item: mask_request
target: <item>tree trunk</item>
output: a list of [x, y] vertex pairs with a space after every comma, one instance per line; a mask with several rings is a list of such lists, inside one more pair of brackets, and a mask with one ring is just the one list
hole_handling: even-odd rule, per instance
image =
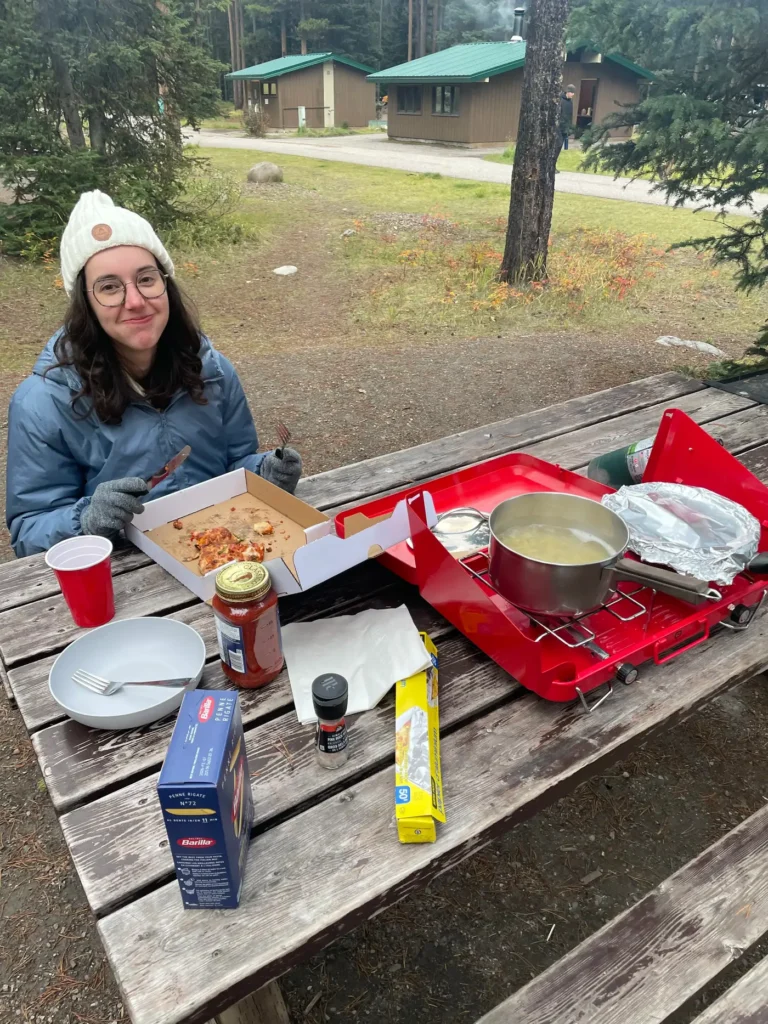
[[[307, 55], [307, 41], [306, 37], [303, 33], [303, 28], [300, 37], [300, 51], [302, 55]], [[305, 5], [304, 0], [300, 0], [300, 22], [302, 26], [305, 19]]]
[[106, 136], [103, 116], [101, 111], [91, 107], [87, 112], [89, 131], [89, 136], [91, 149], [103, 155], [106, 153]]
[[569, 0], [533, 0], [528, 13], [527, 49], [521, 103], [521, 112], [517, 135], [505, 249], [498, 279], [505, 282], [545, 279], [554, 192], [554, 179], [559, 137], [559, 103], [563, 66], [563, 42]]
[[[246, 67], [244, 43], [244, 37], [245, 33], [244, 26], [244, 14], [242, 0], [236, 0], [236, 9], [238, 17], [239, 64], [241, 69]], [[244, 84], [244, 95], [246, 91], [245, 82]]]
[[[234, 71], [240, 70], [239, 59], [238, 20], [236, 5], [236, 0], [229, 4], [227, 11], [230, 40], [230, 53], [232, 69]], [[236, 109], [242, 109], [243, 105], [243, 93], [242, 82], [235, 79], [233, 82], [233, 101]]]
[[287, 56], [287, 33], [285, 12], [283, 11], [281, 14], [280, 28], [281, 50], [281, 56], [283, 57]]
[[74, 88], [68, 66], [64, 58], [52, 47], [51, 52], [51, 64], [56, 82], [59, 100], [66, 125], [70, 144], [73, 149], [86, 149], [86, 141], [82, 121]]
[[384, 0], [380, 0], [379, 11], [378, 40], [378, 46], [380, 52], [381, 50], [382, 46], [383, 28]]
[[409, 62], [413, 59], [413, 0], [408, 0], [408, 35], [407, 58]]
[[440, 0], [434, 0], [432, 11], [432, 35], [431, 48], [432, 52], [437, 52], [437, 47], [440, 11]]
[[426, 55], [427, 21], [427, 0], [420, 0], [419, 11], [419, 56], [422, 57]]

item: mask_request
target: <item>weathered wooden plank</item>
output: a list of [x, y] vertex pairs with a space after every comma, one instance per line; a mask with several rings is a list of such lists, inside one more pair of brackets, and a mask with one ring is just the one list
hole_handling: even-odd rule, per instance
[[707, 424], [707, 429], [721, 439], [728, 450], [736, 454], [745, 453], [749, 450], [762, 445], [768, 440], [768, 406], [758, 405], [748, 409], [740, 411], [726, 417], [712, 421]]
[[768, 1024], [768, 956], [757, 964], [700, 1015], [691, 1024]]
[[8, 675], [7, 671], [1, 657], [0, 658], [0, 683], [2, 683], [2, 689], [9, 703], [13, 706], [15, 706], [16, 702], [13, 690]]
[[751, 472], [760, 479], [764, 481], [768, 478], [768, 444], [763, 444], [746, 452], [739, 458]]
[[[62, 649], [85, 631], [75, 625], [63, 597], [59, 594], [49, 598], [0, 612], [0, 653], [9, 669], [20, 661], [43, 656]], [[199, 600], [157, 564], [115, 576], [114, 585], [116, 613], [115, 618], [120, 619], [166, 613]]]
[[[763, 479], [768, 478], [768, 457], [761, 460], [759, 453], [768, 447], [764, 443], [768, 437], [768, 408], [759, 405], [714, 418], [703, 423], [708, 432], [722, 440], [725, 448], [746, 464], [754, 474]], [[580, 472], [586, 471], [586, 462], [576, 466], [566, 465]]]
[[[620, 416], [567, 434], [525, 447], [526, 452], [544, 460], [557, 463], [567, 468], [573, 468], [587, 464], [595, 456], [616, 449], [645, 437], [653, 436], [657, 431], [662, 415], [670, 404], [665, 404]], [[746, 399], [713, 389], [706, 389], [683, 397], [673, 405], [704, 425], [747, 409], [751, 415], [755, 408]], [[719, 397], [711, 400], [714, 394], [728, 397], [725, 402]]]
[[[59, 594], [59, 586], [52, 571], [45, 565], [44, 554], [40, 554], [3, 563], [0, 572], [0, 611]], [[115, 548], [112, 558], [113, 576], [151, 564], [151, 559], [131, 545], [125, 544]]]
[[[60, 823], [91, 908], [99, 915], [172, 875], [173, 865], [167, 846], [166, 834], [156, 795], [157, 772], [61, 816]], [[293, 710], [245, 732], [254, 801], [254, 825], [261, 831], [268, 822], [281, 819], [356, 778], [394, 760], [393, 698], [391, 694], [379, 707], [350, 721], [351, 759], [335, 772], [318, 771], [314, 756], [314, 728], [300, 725]], [[503, 670], [452, 629], [439, 639], [441, 704], [441, 726], [445, 732], [522, 690]]]
[[[635, 905], [602, 928], [484, 1017], [479, 1024], [553, 1024], [558, 1021], [584, 1020], [594, 1024], [633, 1024], [648, 1021], [661, 1024], [768, 932], [768, 806], [760, 810], [665, 881]], [[722, 1024], [723, 1017], [710, 1017]], [[766, 1006], [766, 992], [760, 1001]]]
[[[33, 734], [32, 740], [52, 802], [58, 811], [69, 808], [105, 789], [128, 781], [138, 774], [162, 764], [175, 720], [175, 714], [141, 729], [116, 732], [91, 729], [67, 718]], [[416, 622], [425, 621], [434, 628], [446, 630], [448, 624], [420, 599], [415, 589], [403, 583], [396, 583], [377, 594], [358, 594], [344, 605], [345, 610], [350, 611], [379, 607], [392, 607], [407, 601]], [[289, 708], [293, 702], [285, 669], [269, 686], [253, 690], [241, 691], [241, 704], [244, 721], [249, 722]], [[219, 662], [215, 660], [206, 666], [201, 686], [213, 688], [232, 688], [221, 671]]]
[[[390, 491], [425, 478], [427, 473], [433, 478], [461, 467], [479, 461], [627, 413], [659, 404], [678, 404], [683, 396], [704, 390], [702, 383], [671, 373], [666, 373], [616, 387], [435, 440], [404, 450], [346, 466], [301, 480], [297, 489], [298, 496], [319, 508], [343, 505], [380, 492]], [[644, 436], [641, 432], [634, 439]]]
[[277, 982], [272, 982], [240, 1002], [219, 1014], [211, 1024], [291, 1024], [289, 1014]]
[[399, 845], [393, 825], [392, 769], [382, 771], [254, 838], [238, 914], [192, 915], [183, 911], [175, 881], [101, 919], [98, 928], [135, 1024], [203, 1022], [234, 999], [275, 978], [346, 931], [420, 887], [487, 843], [491, 838], [553, 801], [652, 733], [673, 724], [724, 689], [763, 671], [768, 663], [768, 615], [762, 613], [744, 633], [720, 635], [669, 664], [644, 668], [638, 685], [622, 689], [596, 713], [585, 715], [575, 706], [556, 706], [528, 695], [448, 734], [442, 746], [448, 820], [435, 844]]
[[[371, 560], [330, 581], [303, 594], [281, 599], [281, 615], [284, 622], [313, 618], [320, 614], [338, 614], [352, 602], [356, 602], [361, 594], [375, 594], [396, 582], [396, 578], [376, 562]], [[65, 717], [51, 696], [47, 684], [48, 674], [56, 656], [52, 656], [23, 664], [9, 672], [9, 681], [28, 730], [32, 732]], [[191, 626], [199, 632], [205, 642], [208, 657], [212, 658], [218, 653], [212, 615], [208, 606], [198, 601], [191, 605], [169, 615]]]

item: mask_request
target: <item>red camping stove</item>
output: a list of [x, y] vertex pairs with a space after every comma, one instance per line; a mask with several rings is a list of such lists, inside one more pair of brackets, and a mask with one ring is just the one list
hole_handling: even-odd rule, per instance
[[[628, 684], [637, 680], [640, 666], [649, 660], [661, 665], [708, 639], [717, 628], [747, 629], [765, 596], [768, 581], [742, 572], [730, 586], [718, 587], [722, 598], [696, 607], [634, 583], [620, 583], [599, 610], [568, 619], [535, 618], [514, 606], [494, 590], [487, 574], [486, 550], [461, 559], [454, 558], [430, 530], [424, 491], [428, 491], [438, 514], [466, 506], [490, 512], [497, 503], [516, 494], [544, 490], [566, 491], [599, 500], [610, 488], [522, 453], [511, 453], [338, 514], [336, 528], [342, 537], [346, 517], [362, 511], [369, 519], [391, 510], [404, 496], [410, 499], [411, 542], [392, 547], [381, 559], [403, 578], [416, 584], [425, 600], [525, 687], [552, 701], [572, 701], [578, 697], [589, 710], [605, 699], [589, 704], [584, 696], [597, 687], [617, 680]], [[643, 481], [662, 480], [709, 488], [745, 506], [762, 524], [759, 551], [768, 550], [768, 489], [706, 432], [680, 410], [666, 410]]]

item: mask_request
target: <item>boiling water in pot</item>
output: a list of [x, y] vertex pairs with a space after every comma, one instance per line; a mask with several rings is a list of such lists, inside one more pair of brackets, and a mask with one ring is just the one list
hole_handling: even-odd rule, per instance
[[532, 524], [524, 526], [513, 527], [499, 534], [498, 540], [507, 547], [519, 554], [539, 561], [560, 564], [582, 564], [601, 561], [612, 557], [616, 552], [600, 539], [584, 531], [569, 527], [538, 524]]

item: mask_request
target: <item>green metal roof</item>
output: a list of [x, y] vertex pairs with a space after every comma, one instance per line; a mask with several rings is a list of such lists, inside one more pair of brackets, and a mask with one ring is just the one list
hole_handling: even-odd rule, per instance
[[357, 62], [349, 58], [330, 52], [317, 53], [282, 57], [233, 72], [226, 74], [225, 79], [246, 79], [257, 80], [274, 78], [330, 61], [340, 63], [349, 66], [366, 73], [371, 73], [374, 69], [368, 66]]
[[[526, 43], [522, 42], [495, 42], [460, 44], [367, 76], [369, 81], [391, 83], [443, 82], [450, 83], [474, 82], [522, 67], [525, 63]], [[610, 60], [643, 77], [654, 78], [653, 74], [618, 54], [605, 55], [605, 60]]]
[[653, 80], [655, 76], [653, 72], [640, 66], [618, 53], [604, 54], [605, 59], [612, 61], [634, 73], [649, 80]]
[[524, 66], [526, 46], [525, 42], [489, 42], [483, 43], [460, 44], [367, 76], [369, 81], [380, 82], [421, 82], [425, 81], [472, 82]]

